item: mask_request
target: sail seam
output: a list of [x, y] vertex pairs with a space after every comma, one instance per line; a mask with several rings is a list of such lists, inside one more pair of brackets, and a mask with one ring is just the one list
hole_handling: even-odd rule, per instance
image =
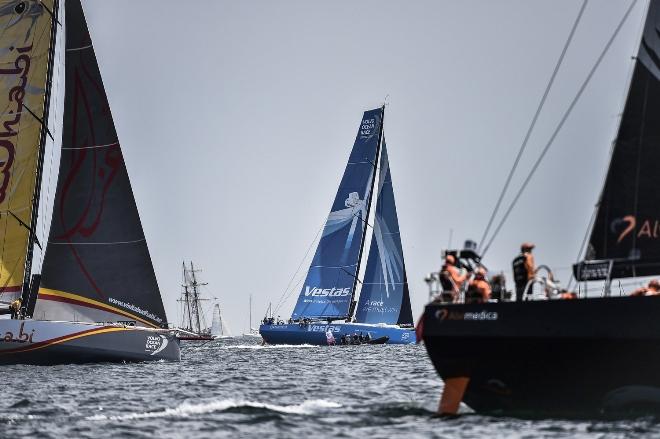
[[108, 144], [100, 145], [96, 145], [81, 147], [63, 147], [60, 149], [65, 150], [77, 150], [92, 149], [109, 147], [118, 146], [120, 142], [117, 142], [119, 141]]
[[130, 241], [103, 242], [55, 242], [49, 241], [48, 244], [57, 245], [113, 245], [130, 244], [142, 242], [146, 241], [146, 238]]
[[73, 51], [77, 51], [84, 50], [90, 48], [92, 48], [92, 44], [90, 44], [88, 45], [75, 48], [67, 48], [66, 51], [68, 52]]

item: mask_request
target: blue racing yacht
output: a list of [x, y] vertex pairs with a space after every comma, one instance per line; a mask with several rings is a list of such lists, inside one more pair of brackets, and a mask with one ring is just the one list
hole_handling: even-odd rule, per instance
[[[343, 177], [296, 304], [290, 319], [285, 322], [266, 317], [258, 330], [267, 344], [311, 344], [315, 345], [369, 343], [410, 344], [416, 341], [400, 234], [383, 128], [384, 106], [364, 113]], [[361, 262], [368, 235], [371, 239], [365, 268], [361, 273]], [[373, 219], [370, 214], [374, 189], [377, 189]]]

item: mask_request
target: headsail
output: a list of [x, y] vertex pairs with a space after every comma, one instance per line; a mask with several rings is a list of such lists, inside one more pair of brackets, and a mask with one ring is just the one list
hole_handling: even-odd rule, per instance
[[611, 267], [611, 277], [646, 276], [660, 273], [660, 182], [657, 166], [660, 161], [660, 83], [660, 2], [651, 0], [637, 59], [635, 64], [629, 91], [611, 158], [611, 162], [599, 203], [586, 257], [587, 262], [576, 265], [575, 271], [577, 279], [597, 279], [607, 278]]
[[45, 139], [42, 124], [48, 117], [48, 88], [50, 56], [54, 42], [54, 29], [56, 25], [52, 15], [56, 5], [54, 0], [30, 1], [5, 0], [0, 2], [0, 26], [2, 30], [0, 52], [0, 167], [0, 300], [5, 301], [20, 294], [26, 270], [26, 258], [33, 218], [33, 200], [38, 179], [39, 155]]
[[310, 318], [347, 318], [352, 302], [365, 230], [374, 179], [374, 173], [382, 132], [383, 108], [379, 108], [364, 113], [349, 160], [315, 254], [292, 315], [294, 319], [305, 317]]
[[145, 326], [163, 326], [167, 323], [163, 305], [114, 125], [80, 0], [67, 0], [66, 14], [65, 100], [61, 160], [49, 239], [43, 265], [41, 285], [34, 317], [38, 319], [84, 321], [123, 321]]
[[380, 323], [412, 325], [413, 320], [401, 240], [387, 152], [386, 145], [383, 141], [380, 163], [380, 169], [373, 235], [363, 282], [356, 313], [356, 321], [362, 323]]

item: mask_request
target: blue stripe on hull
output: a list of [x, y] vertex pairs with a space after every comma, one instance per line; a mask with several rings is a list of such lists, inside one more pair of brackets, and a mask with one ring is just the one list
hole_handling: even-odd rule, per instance
[[259, 331], [266, 343], [271, 344], [296, 344], [327, 345], [326, 333], [327, 329], [331, 330], [338, 344], [342, 335], [350, 335], [362, 333], [364, 335], [369, 334], [373, 340], [384, 336], [389, 337], [388, 344], [409, 344], [417, 342], [414, 329], [407, 329], [390, 326], [348, 323], [313, 323], [305, 325], [294, 323], [279, 325], [261, 325]]

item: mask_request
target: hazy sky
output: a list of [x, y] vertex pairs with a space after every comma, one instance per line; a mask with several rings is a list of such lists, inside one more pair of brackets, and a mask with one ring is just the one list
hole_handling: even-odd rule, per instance
[[[389, 95], [385, 127], [414, 315], [420, 314], [429, 294], [423, 276], [438, 268], [452, 228], [454, 246], [468, 238], [479, 239], [582, 1], [349, 1], [327, 2], [294, 1], [148, 0], [87, 0], [83, 3], [169, 319], [177, 320], [182, 260], [192, 260], [205, 270], [199, 276], [209, 284], [208, 292], [219, 299], [234, 334], [247, 328], [248, 296], [253, 293], [255, 321], [263, 315], [268, 302], [278, 300], [328, 213], [364, 110], [375, 108]], [[485, 265], [508, 272], [522, 240], [537, 243], [537, 261], [557, 268], [560, 279], [568, 281], [567, 267], [574, 261], [601, 187], [646, 4], [640, 0], [488, 255]], [[591, 1], [586, 10], [512, 186], [517, 189], [631, 1]], [[298, 291], [280, 312], [288, 318]]]

